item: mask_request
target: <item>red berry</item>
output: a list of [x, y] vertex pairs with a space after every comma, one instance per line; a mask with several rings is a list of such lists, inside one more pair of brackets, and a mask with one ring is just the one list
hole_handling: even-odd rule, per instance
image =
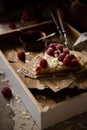
[[58, 57], [58, 59], [59, 61], [63, 61], [66, 55], [64, 53], [60, 53]]
[[1, 92], [5, 97], [11, 97], [12, 96], [12, 92], [10, 88], [8, 87], [4, 87]]
[[14, 22], [10, 22], [8, 26], [12, 29], [16, 29], [16, 26]]
[[63, 53], [67, 55], [68, 53], [69, 55], [69, 51], [70, 50], [67, 49], [63, 50]]
[[39, 72], [41, 70], [41, 66], [37, 66], [36, 68], [36, 72]]
[[54, 49], [55, 51], [56, 49], [56, 48], [55, 44], [52, 43], [48, 46]]
[[48, 64], [46, 60], [43, 58], [41, 58], [40, 61], [40, 65], [42, 68], [46, 68]]
[[78, 67], [76, 68], [80, 67], [80, 65], [77, 59], [72, 59], [71, 62], [71, 66], [74, 67]]
[[57, 57], [58, 57], [59, 53], [59, 51], [57, 50], [54, 51], [54, 56]]
[[68, 53], [67, 58], [71, 59], [69, 60], [75, 59], [75, 55], [73, 54], [69, 54]]
[[60, 52], [63, 52], [63, 46], [60, 44], [59, 43], [56, 47], [57, 50], [60, 50]]
[[20, 51], [19, 53], [18, 51], [18, 58], [23, 61], [25, 61], [25, 52], [24, 51]]
[[51, 56], [54, 56], [54, 49], [50, 47], [46, 50], [46, 53]]
[[66, 66], [71, 66], [71, 62], [69, 58], [65, 57], [63, 61], [63, 64]]
[[22, 15], [21, 20], [24, 22], [28, 21], [28, 10], [24, 10]]

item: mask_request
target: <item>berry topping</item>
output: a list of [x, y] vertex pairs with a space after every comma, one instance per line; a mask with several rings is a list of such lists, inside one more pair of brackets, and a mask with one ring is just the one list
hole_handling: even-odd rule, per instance
[[75, 59], [75, 55], [73, 54], [69, 54], [68, 53], [67, 58], [71, 59], [69, 60]]
[[46, 53], [51, 56], [54, 56], [54, 49], [50, 47], [46, 50]]
[[8, 87], [4, 87], [1, 92], [5, 97], [11, 97], [12, 96], [12, 92], [10, 88]]
[[57, 50], [54, 51], [54, 56], [57, 57], [58, 57], [59, 53], [59, 51]]
[[37, 66], [36, 71], [37, 72], [39, 72], [41, 70], [41, 66]]
[[40, 63], [39, 63], [42, 68], [46, 68], [48, 64], [46, 60], [43, 58], [41, 58], [40, 61]]
[[59, 43], [56, 47], [57, 50], [60, 50], [60, 52], [63, 52], [63, 46], [60, 44]]
[[19, 59], [23, 61], [25, 61], [25, 52], [23, 51], [19, 51], [21, 52], [17, 52], [19, 53], [17, 54]]
[[16, 26], [14, 22], [11, 22], [7, 25], [12, 29], [16, 29]]
[[77, 59], [72, 59], [71, 62], [71, 66], [73, 67], [77, 67], [75, 68], [80, 67], [80, 65]]
[[31, 6], [30, 6], [24, 9], [22, 13], [21, 20], [21, 21], [26, 22], [30, 22], [39, 20], [40, 18], [41, 13], [38, 7], [34, 5], [33, 5]]
[[59, 61], [63, 61], [66, 55], [64, 53], [60, 53], [58, 57], [58, 59]]
[[69, 58], [65, 57], [63, 61], [63, 64], [66, 66], [71, 66], [71, 62]]
[[67, 49], [63, 50], [63, 53], [67, 55], [68, 53], [69, 55], [69, 51], [70, 50]]
[[[61, 44], [57, 44], [51, 43], [46, 51], [47, 54], [54, 57], [57, 57], [59, 61], [61, 61], [63, 65], [70, 67], [80, 67], [80, 65], [74, 54], [71, 54], [69, 50], [62, 47], [64, 46]], [[47, 61], [41, 60], [40, 66], [43, 68], [46, 68], [47, 66]]]
[[56, 48], [55, 44], [52, 43], [48, 46], [54, 49], [55, 51], [56, 49]]

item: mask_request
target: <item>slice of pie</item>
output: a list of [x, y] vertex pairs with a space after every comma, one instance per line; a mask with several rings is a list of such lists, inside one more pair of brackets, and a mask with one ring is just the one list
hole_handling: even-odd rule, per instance
[[30, 77], [34, 76], [34, 78], [39, 77], [55, 74], [61, 75], [60, 74], [66, 73], [68, 74], [70, 72], [80, 72], [86, 69], [87, 65], [87, 60], [86, 55], [85, 55], [80, 52], [79, 52], [72, 50], [73, 51], [66, 49], [68, 48], [66, 48], [61, 44], [51, 43], [45, 51], [45, 52], [38, 55], [28, 64], [25, 67], [28, 73], [29, 72], [32, 74], [27, 73], [29, 74]]

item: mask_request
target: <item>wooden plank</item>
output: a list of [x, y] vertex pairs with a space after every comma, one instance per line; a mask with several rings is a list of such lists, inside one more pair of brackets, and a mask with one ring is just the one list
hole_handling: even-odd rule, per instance
[[[33, 29], [41, 28], [42, 30], [45, 29], [46, 29], [46, 33], [48, 29], [49, 32], [50, 34], [50, 26], [52, 29], [51, 30], [53, 30], [53, 25], [52, 21], [47, 21], [49, 22], [42, 23], [35, 25], [30, 26], [32, 27], [24, 27], [18, 30], [15, 30], [11, 32], [9, 32], [6, 34], [1, 35], [1, 39], [0, 39], [2, 42], [6, 42], [3, 44], [4, 45], [3, 47], [0, 45], [2, 47], [2, 51], [3, 51], [5, 55], [8, 60], [9, 62], [10, 60], [10, 65], [12, 66], [15, 71], [21, 78], [25, 83], [28, 88], [36, 88], [40, 89], [41, 86], [44, 86], [41, 88], [44, 88], [50, 86], [50, 89], [52, 89], [53, 87], [52, 88], [49, 84], [48, 86], [49, 80], [45, 83], [41, 81], [43, 80], [32, 79], [23, 75], [17, 73], [17, 70], [23, 66], [24, 64], [25, 66], [25, 63], [18, 59], [17, 54], [17, 52], [21, 49], [23, 49], [23, 47], [20, 43], [20, 42], [18, 38], [19, 37], [19, 33], [17, 32], [26, 31], [32, 28]], [[71, 39], [72, 36], [71, 42], [74, 42], [73, 39], [75, 40], [79, 35], [79, 32], [78, 32], [69, 25], [67, 24], [65, 24], [66, 29], [68, 33], [68, 35]], [[28, 61], [30, 61], [36, 54], [34, 56], [34, 53], [30, 52], [30, 55], [28, 57]], [[57, 87], [54, 87], [54, 90], [53, 88], [54, 92], [56, 92], [58, 91]], [[54, 38], [53, 37], [53, 41], [54, 39], [59, 40], [59, 37], [58, 36]], [[52, 42], [52, 38], [50, 39]], [[7, 41], [7, 44], [5, 44], [6, 43]], [[71, 34], [71, 38], [70, 36]]]
[[[41, 89], [35, 89], [38, 88], [39, 81], [31, 79], [27, 77], [24, 77], [24, 76], [17, 73], [17, 69], [24, 65], [24, 62], [23, 62], [18, 59], [18, 61], [16, 62], [8, 62], [9, 58], [8, 60], [7, 54], [11, 53], [13, 54], [17, 52], [17, 47], [16, 49], [15, 45], [13, 49], [13, 45], [19, 42], [17, 38], [18, 32], [18, 30], [14, 30], [16, 31], [10, 32], [1, 36], [0, 37], [0, 43], [4, 43], [2, 48], [2, 44], [0, 44], [0, 47], [3, 52], [4, 53], [0, 52], [0, 64], [3, 68], [3, 70], [6, 70], [6, 74], [9, 79], [10, 79], [13, 86], [17, 91], [19, 95], [28, 109], [39, 126], [41, 130], [42, 129], [46, 128], [49, 126], [51, 126], [59, 122], [77, 115], [86, 111], [87, 111], [87, 99], [86, 101], [87, 96], [87, 92], [85, 91], [80, 91], [82, 92], [77, 94], [77, 91], [72, 91], [74, 89], [71, 89], [71, 97], [68, 94], [68, 100], [67, 98], [67, 94], [65, 94], [65, 90], [63, 93], [60, 93], [60, 91], [57, 93], [52, 92], [51, 90], [47, 88], [45, 89], [39, 90]], [[44, 29], [41, 30], [43, 30], [46, 29], [48, 34], [50, 32], [48, 28], [48, 26], [49, 24], [47, 23], [46, 27], [44, 23], [44, 26], [40, 25], [39, 29], [43, 28], [42, 27], [43, 26]], [[27, 30], [28, 29], [34, 29], [38, 28], [39, 24], [37, 27], [27, 27], [22, 29], [24, 29], [23, 31]], [[78, 36], [78, 34], [75, 32], [77, 35], [75, 38], [72, 32], [72, 34], [70, 38], [75, 40]], [[37, 87], [31, 90], [32, 86]], [[50, 24], [51, 25], [49, 28], [53, 25], [52, 29], [54, 28], [53, 24]], [[32, 59], [33, 55], [30, 57], [30, 61]], [[70, 94], [70, 91], [67, 93]], [[67, 28], [71, 30], [73, 29]], [[11, 47], [11, 43], [13, 44]], [[72, 95], [73, 93], [76, 95]], [[68, 33], [71, 32], [70, 30]], [[32, 84], [31, 86], [29, 85]], [[9, 46], [10, 44], [10, 48]], [[45, 29], [44, 27], [45, 26]], [[6, 43], [8, 44], [5, 44]], [[63, 96], [65, 97], [62, 97]]]

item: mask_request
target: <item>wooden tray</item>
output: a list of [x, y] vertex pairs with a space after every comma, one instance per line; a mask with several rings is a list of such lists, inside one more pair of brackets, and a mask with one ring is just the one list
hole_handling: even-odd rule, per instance
[[[20, 61], [17, 57], [17, 52], [20, 48], [23, 49], [21, 44], [19, 41], [19, 37], [21, 33], [27, 30], [34, 29], [40, 30], [46, 32], [46, 34], [48, 34], [56, 30], [53, 22], [52, 21], [48, 21], [48, 22], [43, 23], [35, 25], [35, 26], [21, 28], [20, 30], [16, 30], [9, 32], [6, 33], [2, 35], [0, 35], [0, 49], [1, 47], [0, 56], [0, 66], [4, 72], [5, 72], [7, 77], [10, 81], [12, 85], [16, 90], [26, 106], [29, 111], [37, 123], [40, 128], [43, 129], [53, 125], [57, 123], [67, 119], [84, 112], [87, 111], [87, 102], [86, 97], [87, 99], [87, 94], [86, 90], [77, 91], [77, 89], [69, 88], [62, 90], [56, 93], [55, 93], [45, 86], [45, 87], [37, 80], [29, 78], [30, 77], [25, 77], [17, 72], [17, 70], [25, 64], [24, 62]], [[74, 28], [67, 24], [65, 24], [66, 29], [68, 36], [72, 43], [79, 37], [80, 33], [74, 29]], [[30, 60], [38, 53], [31, 53], [30, 58], [29, 56]], [[74, 105], [74, 109], [73, 107]]]

